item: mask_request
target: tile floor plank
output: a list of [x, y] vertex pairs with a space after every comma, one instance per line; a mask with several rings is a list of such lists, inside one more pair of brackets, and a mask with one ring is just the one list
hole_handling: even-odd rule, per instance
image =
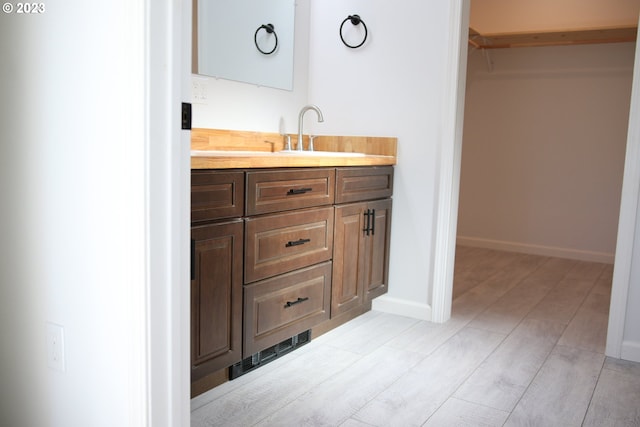
[[371, 311], [311, 341], [294, 352], [259, 369], [192, 399], [192, 426], [325, 425], [350, 427], [399, 426], [549, 426], [600, 426], [640, 426], [640, 364], [604, 358], [604, 350], [613, 267], [603, 264], [458, 246], [456, 254], [452, 319], [442, 325]]
[[362, 355], [370, 353], [410, 328], [420, 322], [419, 320], [407, 317], [397, 316], [384, 313], [380, 313], [380, 315], [373, 318], [362, 327], [351, 328], [340, 335], [336, 337], [330, 336], [323, 340], [323, 343]]
[[513, 330], [522, 319], [575, 267], [575, 261], [550, 258], [518, 284], [507, 292], [483, 312], [475, 317], [469, 325], [501, 333], [508, 333]]
[[[273, 370], [265, 375], [261, 375], [260, 368], [246, 375], [255, 374], [258, 378], [244, 386], [238, 387], [206, 405], [191, 412], [191, 427], [210, 426], [239, 426], [243, 427], [252, 425], [289, 403], [319, 384], [357, 361], [358, 356], [350, 352], [324, 346], [317, 346], [316, 351], [291, 359], [285, 369]], [[223, 392], [226, 385], [234, 381], [220, 385]]]
[[503, 425], [509, 414], [509, 412], [502, 411], [476, 404], [454, 398], [450, 398], [432, 415], [424, 425], [424, 427], [441, 427], [445, 426], [466, 427], [499, 427]]
[[514, 408], [556, 344], [564, 329], [564, 325], [553, 322], [531, 319], [527, 319], [514, 330], [501, 344], [454, 394], [454, 396], [466, 401], [472, 402], [504, 411], [510, 412]]
[[600, 353], [604, 353], [606, 344], [606, 339], [608, 322], [610, 299], [610, 293], [606, 293], [602, 291], [602, 282], [597, 282], [601, 285], [595, 285], [567, 327], [558, 344], [561, 345], [570, 346]]
[[439, 408], [468, 376], [497, 346], [504, 339], [503, 335], [472, 328], [464, 328], [434, 352], [356, 413], [353, 418], [375, 426], [420, 426]]
[[420, 354], [386, 347], [381, 347], [312, 389], [294, 401], [274, 413], [256, 425], [261, 426], [337, 426], [349, 419], [353, 414], [422, 360], [425, 356]]
[[505, 427], [520, 426], [561, 426], [565, 427], [580, 426], [584, 418], [600, 372], [604, 361], [604, 355], [568, 347], [556, 346], [513, 411], [505, 424]]
[[640, 364], [614, 359], [607, 359], [601, 374], [584, 423], [584, 427], [627, 427], [640, 426]]
[[425, 355], [429, 355], [463, 328], [467, 322], [456, 319], [452, 319], [447, 322], [441, 324], [424, 321], [418, 323], [387, 343], [386, 346], [393, 348], [416, 352]]

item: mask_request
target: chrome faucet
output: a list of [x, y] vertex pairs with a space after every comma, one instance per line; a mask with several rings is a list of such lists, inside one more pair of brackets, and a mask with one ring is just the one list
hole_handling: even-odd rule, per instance
[[309, 110], [313, 110], [317, 112], [318, 122], [322, 122], [324, 121], [322, 113], [318, 107], [314, 105], [305, 105], [301, 110], [299, 114], [298, 127], [298, 132], [297, 151], [303, 151], [303, 117], [305, 112]]

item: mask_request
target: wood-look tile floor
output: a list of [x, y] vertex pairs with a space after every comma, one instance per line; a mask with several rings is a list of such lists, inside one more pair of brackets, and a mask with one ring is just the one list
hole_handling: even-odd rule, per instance
[[513, 426], [567, 427], [572, 426], [640, 426], [640, 364], [604, 357], [612, 272], [611, 265], [458, 246], [456, 255], [453, 312], [452, 319], [443, 325], [372, 311], [316, 339], [295, 351], [259, 369], [192, 399], [191, 427], [210, 426]]

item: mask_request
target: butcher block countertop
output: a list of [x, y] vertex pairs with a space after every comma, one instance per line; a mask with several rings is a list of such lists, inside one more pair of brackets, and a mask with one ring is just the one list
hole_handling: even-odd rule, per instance
[[[281, 152], [285, 146], [285, 136], [275, 133], [193, 128], [191, 136], [191, 169], [272, 168], [281, 167], [312, 167], [396, 165], [397, 137], [344, 136], [317, 136], [314, 140], [315, 151], [311, 153], [287, 152]], [[292, 145], [295, 149], [297, 135], [291, 134]], [[308, 145], [308, 136], [304, 136], [305, 151]]]

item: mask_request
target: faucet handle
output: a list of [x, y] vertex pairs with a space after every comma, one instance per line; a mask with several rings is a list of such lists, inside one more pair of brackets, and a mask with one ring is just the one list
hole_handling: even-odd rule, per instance
[[317, 137], [314, 135], [309, 135], [309, 144], [308, 151], [314, 151], [314, 144], [313, 146], [314, 139]]
[[291, 136], [289, 135], [283, 135], [285, 138], [285, 145], [284, 150], [287, 151], [291, 151]]

